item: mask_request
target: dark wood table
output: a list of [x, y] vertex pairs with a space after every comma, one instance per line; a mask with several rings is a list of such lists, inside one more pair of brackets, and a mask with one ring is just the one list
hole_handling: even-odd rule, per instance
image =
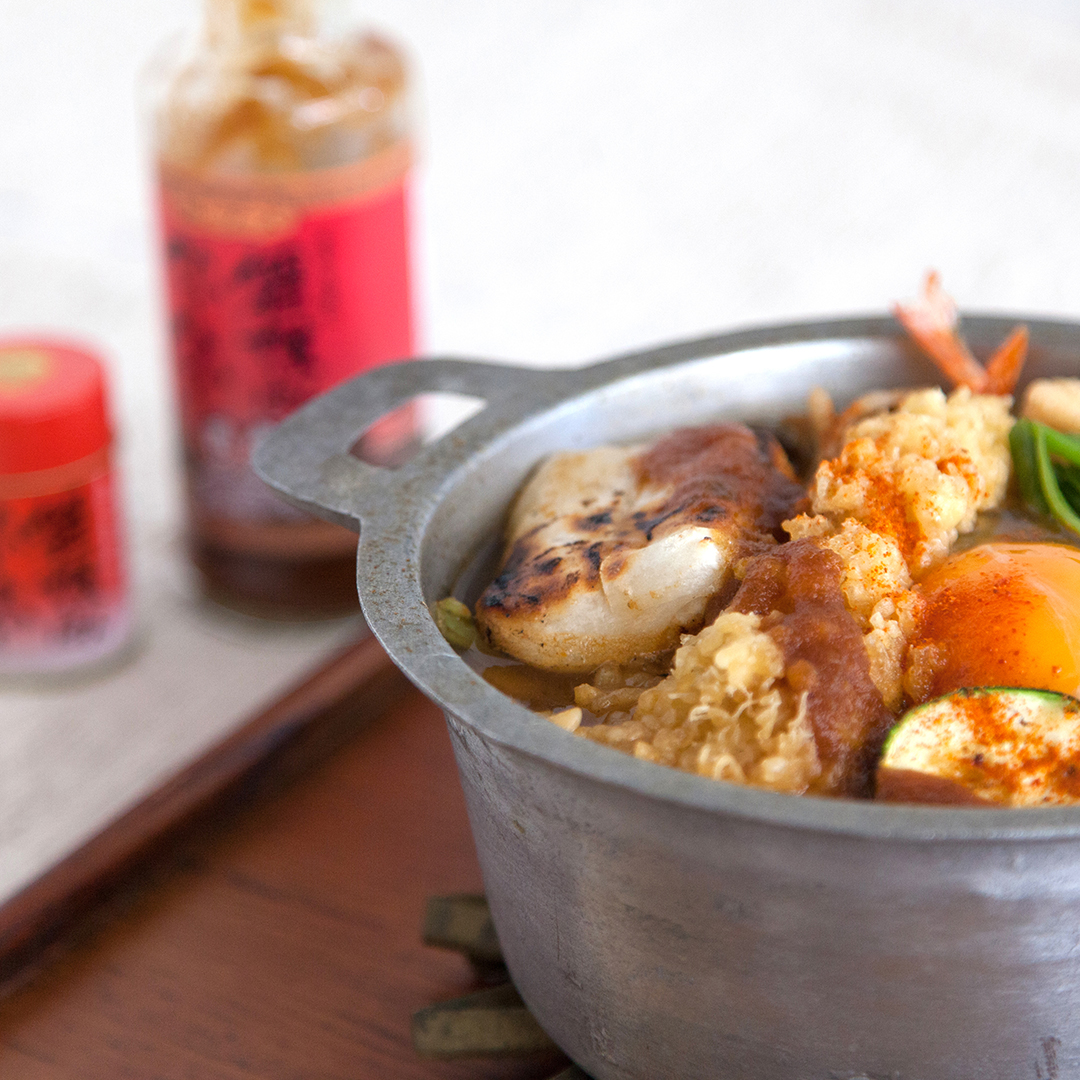
[[444, 723], [438, 711], [407, 685], [370, 639], [358, 645], [120, 821], [0, 911], [0, 950], [7, 993], [0, 1006], [0, 1078], [12, 1080], [351, 1080], [362, 1078], [543, 1080], [566, 1063], [553, 1053], [506, 1060], [437, 1061], [418, 1057], [410, 1045], [409, 1018], [416, 1009], [473, 990], [475, 975], [463, 957], [423, 946], [419, 936], [428, 895], [480, 891], [481, 882]]

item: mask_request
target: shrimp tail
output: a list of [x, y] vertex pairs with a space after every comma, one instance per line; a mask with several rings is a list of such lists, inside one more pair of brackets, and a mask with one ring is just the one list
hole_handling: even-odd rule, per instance
[[1029, 340], [1029, 334], [1026, 326], [1018, 325], [988, 360], [986, 367], [987, 380], [986, 393], [1002, 395], [1011, 394], [1017, 382], [1027, 356]]
[[911, 304], [895, 304], [894, 313], [909, 335], [953, 385], [968, 387], [972, 392], [999, 395], [1009, 395], [1017, 383], [1028, 350], [1028, 332], [1026, 326], [1018, 326], [995, 351], [985, 368], [973, 356], [960, 334], [957, 309], [951, 298], [941, 287], [939, 275], [933, 270], [926, 274], [922, 295]]
[[910, 336], [930, 358], [946, 377], [956, 385], [968, 386], [973, 392], [983, 392], [987, 382], [987, 373], [970, 352], [958, 332], [958, 319], [955, 304], [941, 287], [939, 275], [931, 270], [926, 276], [922, 296], [910, 305], [898, 304], [894, 305], [894, 313]]

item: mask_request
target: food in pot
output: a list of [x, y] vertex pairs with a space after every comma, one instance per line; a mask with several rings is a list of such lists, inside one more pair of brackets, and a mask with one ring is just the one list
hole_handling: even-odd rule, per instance
[[[753, 690], [725, 676], [716, 691], [703, 696], [704, 681], [686, 679], [678, 655], [672, 675], [639, 698], [632, 717], [580, 730], [586, 737], [719, 779], [745, 780], [780, 790], [856, 795], [869, 793], [874, 761], [903, 697], [904, 658], [920, 616], [921, 598], [912, 586], [915, 576], [942, 562], [960, 534], [973, 529], [978, 511], [1000, 505], [1008, 476], [1008, 401], [997, 396], [973, 395], [963, 388], [948, 398], [939, 390], [912, 392], [895, 411], [862, 419], [850, 431], [838, 456], [821, 463], [810, 486], [810, 511], [785, 523], [792, 541], [751, 562], [725, 616], [744, 614], [758, 618], [738, 635], [758, 658], [764, 636], [778, 647], [783, 658]], [[799, 769], [780, 769], [770, 742], [783, 738], [783, 759], [798, 758]], [[778, 702], [767, 710], [768, 723], [748, 733], [747, 720], [758, 716], [765, 700]], [[710, 650], [708, 637], [682, 645], [682, 650]], [[719, 673], [715, 655], [699, 658]]]
[[909, 644], [904, 667], [909, 699], [921, 701], [965, 687], [992, 686], [1028, 686], [1080, 696], [1080, 549], [1062, 544], [989, 542], [955, 555], [919, 582], [922, 609], [916, 631]]
[[1080, 380], [1068, 378], [1034, 380], [1028, 387], [1023, 398], [1022, 415], [1029, 420], [1042, 423], [1052, 429], [1069, 434], [1080, 434]]
[[[1001, 515], [996, 536], [990, 515], [1009, 506], [1011, 391], [1026, 350], [1026, 331], [1019, 327], [981, 368], [959, 337], [954, 309], [931, 276], [921, 303], [898, 310], [901, 320], [958, 386], [950, 395], [937, 388], [869, 394], [838, 417], [821, 394], [809, 406], [822, 457], [804, 489], [795, 484], [787, 460], [770, 438], [737, 424], [675, 432], [649, 445], [556, 455], [524, 487], [511, 513], [503, 568], [475, 606], [483, 646], [530, 665], [531, 675], [497, 665], [484, 675], [578, 735], [649, 760], [709, 776], [794, 793], [871, 796], [883, 744], [905, 709], [964, 687], [1000, 685], [1077, 693], [1080, 647], [1071, 612], [1080, 609], [1080, 553], [1049, 525]], [[1061, 452], [1040, 449], [1038, 434], [1032, 436], [1031, 471], [1064, 468]], [[994, 542], [977, 546], [959, 542], [977, 527]], [[981, 789], [978, 798], [1005, 799]]]
[[909, 710], [889, 734], [877, 772], [877, 795], [882, 799], [979, 805], [1036, 806], [1080, 801], [1080, 701], [1063, 694], [1019, 688], [962, 689]]
[[776, 543], [783, 523], [805, 496], [776, 438], [738, 424], [681, 430], [648, 446], [604, 447], [589, 451], [557, 454], [544, 462], [516, 500], [507, 529], [508, 552], [501, 572], [477, 603], [477, 621], [488, 645], [544, 670], [586, 673], [606, 662], [622, 663], [676, 645], [682, 632], [700, 627], [708, 608], [722, 595], [739, 566], [752, 552]]
[[973, 357], [958, 331], [959, 319], [956, 305], [941, 286], [938, 274], [932, 271], [925, 280], [923, 292], [918, 301], [910, 305], [896, 304], [893, 311], [911, 336], [938, 365], [944, 374], [956, 385], [966, 386], [974, 392], [1005, 395], [1010, 394], [1017, 381], [1027, 353], [1028, 333], [1025, 327], [1019, 325], [991, 356], [984, 367]]
[[459, 649], [467, 649], [473, 644], [476, 634], [475, 621], [467, 605], [453, 597], [446, 597], [435, 606], [434, 615], [439, 630], [450, 644]]
[[1010, 433], [1010, 442], [1019, 492], [1025, 501], [1042, 514], [1049, 514], [1068, 530], [1080, 535], [1080, 438], [1064, 434], [1025, 416], [1016, 423]]

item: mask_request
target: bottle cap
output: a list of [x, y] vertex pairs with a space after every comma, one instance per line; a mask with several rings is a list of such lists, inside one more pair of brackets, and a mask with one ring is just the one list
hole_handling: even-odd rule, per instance
[[104, 367], [95, 355], [75, 345], [46, 339], [0, 339], [0, 476], [58, 468], [103, 452], [112, 440], [106, 407]]

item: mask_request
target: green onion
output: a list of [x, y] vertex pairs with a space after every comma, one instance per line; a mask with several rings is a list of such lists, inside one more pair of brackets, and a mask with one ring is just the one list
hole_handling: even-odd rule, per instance
[[439, 601], [435, 606], [434, 615], [437, 626], [449, 644], [458, 650], [467, 650], [473, 643], [476, 636], [476, 628], [473, 616], [467, 605], [452, 596]]
[[1051, 516], [1063, 526], [1080, 535], [1080, 437], [1068, 435], [1035, 421], [1019, 419], [1010, 432], [1009, 440], [1019, 492], [1024, 502], [1040, 513]]
[[1041, 424], [1035, 424], [1034, 431], [1035, 452], [1039, 478], [1042, 493], [1053, 517], [1061, 524], [1072, 531], [1080, 534], [1080, 518], [1065, 498], [1059, 485], [1050, 456], [1048, 433], [1059, 434]]
[[1056, 475], [1063, 494], [1074, 510], [1080, 511], [1080, 467], [1067, 465], [1062, 465], [1055, 468]]
[[1043, 431], [1048, 449], [1051, 454], [1073, 465], [1080, 466], [1080, 439], [1074, 436], [1067, 435], [1057, 430], [1042, 424], [1034, 425]]
[[1015, 423], [1010, 432], [1009, 439], [1014, 468], [1021, 497], [1025, 503], [1044, 515], [1049, 513], [1049, 507], [1042, 493], [1035, 453], [1034, 425], [1030, 420], [1020, 419]]

